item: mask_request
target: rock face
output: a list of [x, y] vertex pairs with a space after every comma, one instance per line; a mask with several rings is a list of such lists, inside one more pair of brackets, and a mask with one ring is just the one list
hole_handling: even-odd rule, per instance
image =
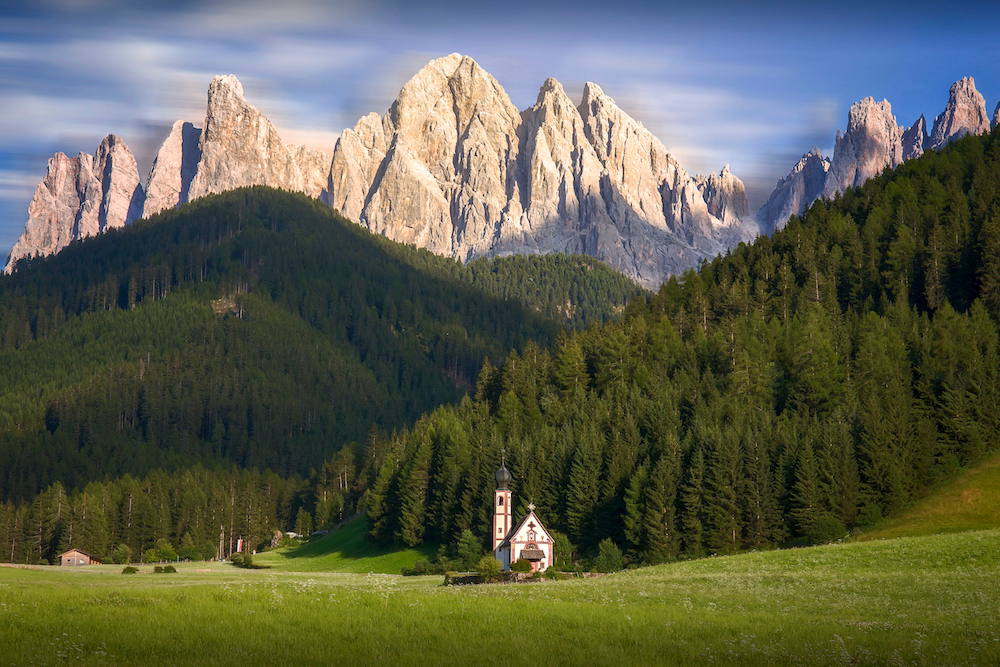
[[992, 127], [994, 128], [1000, 125], [1000, 103], [999, 101], [995, 111], [992, 120]]
[[842, 136], [838, 131], [833, 156], [827, 176], [823, 194], [831, 197], [849, 187], [858, 187], [870, 178], [879, 174], [887, 167], [897, 167], [902, 161], [902, 129], [898, 126], [887, 101], [875, 102], [873, 98], [869, 97], [853, 104], [849, 112], [848, 128]]
[[146, 201], [142, 216], [146, 218], [165, 209], [176, 207], [189, 201], [189, 189], [201, 158], [199, 143], [201, 135], [201, 129], [188, 122], [177, 121], [155, 157], [146, 186]]
[[[938, 149], [967, 134], [982, 134], [990, 130], [984, 99], [976, 90], [973, 79], [967, 76], [951, 86], [948, 106], [935, 120], [933, 132], [928, 136], [926, 119], [922, 115], [908, 130], [898, 126], [887, 101], [877, 103], [870, 97], [853, 104], [850, 110], [847, 131], [842, 135], [838, 132], [832, 161], [826, 161], [815, 148], [800, 160], [787, 177], [781, 180], [765, 204], [755, 215], [762, 230], [780, 229], [791, 215], [800, 215], [812, 201], [821, 196], [831, 197], [849, 187], [857, 187], [887, 167], [894, 168], [904, 161], [920, 157], [927, 150]], [[992, 123], [1000, 123], [1000, 103]]]
[[455, 54], [431, 62], [407, 83], [383, 118], [371, 113], [342, 134], [334, 152], [328, 187], [328, 201], [344, 214], [377, 233], [464, 261], [486, 255], [561, 251], [591, 254], [645, 285], [656, 286], [668, 276], [724, 249], [733, 238], [751, 239], [758, 230], [747, 221], [744, 185], [726, 170], [700, 181], [688, 175], [655, 137], [618, 108], [595, 84], [587, 84], [580, 107], [576, 107], [553, 78], [544, 82], [534, 106], [519, 113], [499, 83], [470, 58]]
[[928, 135], [925, 117], [922, 114], [919, 119], [909, 129], [904, 132], [902, 139], [902, 159], [905, 161], [919, 157], [924, 153], [924, 148], [928, 142]]
[[948, 104], [943, 112], [935, 119], [934, 126], [929, 139], [928, 148], [936, 150], [942, 148], [950, 142], [970, 134], [977, 135], [989, 132], [990, 126], [984, 98], [976, 89], [972, 77], [966, 77], [951, 85]]
[[822, 156], [818, 148], [814, 146], [812, 150], [803, 156], [787, 176], [780, 180], [766, 202], [757, 212], [756, 217], [763, 233], [767, 233], [783, 228], [790, 217], [801, 214], [811, 202], [822, 195], [830, 165], [830, 160]]
[[322, 196], [322, 178], [315, 175], [315, 165], [326, 160], [323, 177], [329, 165], [329, 158], [322, 153], [286, 146], [269, 120], [244, 100], [242, 85], [234, 75], [215, 77], [209, 87], [207, 113], [199, 144], [201, 157], [188, 191], [188, 198], [192, 200], [209, 193], [217, 193], [246, 186], [263, 185], [306, 193], [314, 197]]
[[727, 225], [731, 226], [738, 225], [742, 219], [749, 217], [750, 213], [744, 186], [742, 182], [730, 172], [727, 164], [719, 175], [711, 174], [707, 177], [698, 176], [696, 180], [698, 187], [707, 205], [709, 213]]
[[8, 256], [4, 271], [10, 273], [14, 262], [24, 257], [51, 254], [59, 251], [73, 241], [100, 233], [109, 228], [121, 227], [140, 217], [144, 202], [144, 193], [140, 183], [135, 159], [121, 138], [114, 135], [107, 135], [93, 156], [83, 153], [72, 159], [60, 152], [49, 160], [46, 176], [37, 188], [28, 210], [29, 217], [24, 231]]

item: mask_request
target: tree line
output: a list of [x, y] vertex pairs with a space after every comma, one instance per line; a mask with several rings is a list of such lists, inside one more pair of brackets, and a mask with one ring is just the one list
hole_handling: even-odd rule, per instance
[[[487, 544], [495, 472], [505, 451], [520, 515], [531, 501], [548, 527], [563, 532], [586, 552], [607, 538], [623, 547], [630, 562], [644, 563], [832, 538], [892, 515], [962, 466], [972, 465], [996, 447], [1000, 433], [1000, 394], [997, 321], [1000, 311], [1000, 135], [967, 138], [908, 163], [830, 201], [819, 201], [780, 231], [666, 282], [657, 294], [634, 297], [619, 321], [527, 342], [502, 355], [489, 350], [472, 391], [459, 401], [438, 407], [407, 427], [370, 428], [352, 449], [350, 487], [335, 495], [345, 511], [368, 510], [372, 540], [381, 544], [456, 543], [466, 529]], [[268, 518], [269, 528], [330, 525], [332, 518], [316, 477], [306, 474], [298, 485], [297, 504]], [[33, 503], [8, 504], [6, 512], [31, 512]], [[184, 539], [175, 523], [168, 539]]]

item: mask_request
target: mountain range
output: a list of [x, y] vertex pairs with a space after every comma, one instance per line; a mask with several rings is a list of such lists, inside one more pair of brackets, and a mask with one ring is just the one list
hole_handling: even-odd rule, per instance
[[[852, 105], [848, 115], [848, 126], [843, 134], [838, 130], [832, 159], [825, 158], [816, 147], [803, 156], [787, 176], [780, 181], [756, 216], [762, 232], [769, 233], [784, 226], [790, 216], [801, 214], [810, 203], [821, 197], [831, 198], [849, 188], [856, 188], [885, 169], [898, 167], [902, 162], [918, 157], [928, 150], [938, 150], [953, 141], [969, 134], [980, 135], [990, 131], [991, 123], [984, 98], [976, 89], [973, 78], [967, 76], [951, 85], [947, 107], [935, 118], [931, 134], [927, 133], [927, 124], [923, 114], [908, 128], [899, 126], [888, 101], [877, 102], [870, 96]], [[1000, 122], [1000, 103], [992, 117], [992, 128]]]
[[888, 103], [866, 98], [851, 107], [847, 131], [838, 135], [832, 160], [815, 149], [803, 156], [755, 214], [750, 211], [743, 184], [727, 167], [707, 176], [689, 174], [655, 136], [627, 114], [594, 83], [586, 83], [580, 104], [575, 106], [556, 79], [546, 79], [533, 106], [519, 112], [500, 84], [471, 58], [455, 54], [431, 61], [406, 83], [385, 115], [369, 114], [341, 134], [332, 155], [283, 142], [272, 123], [246, 100], [239, 80], [233, 75], [215, 77], [209, 86], [207, 112], [201, 128], [179, 119], [159, 150], [143, 188], [134, 157], [119, 137], [110, 134], [93, 155], [54, 155], [30, 205], [25, 230], [7, 258], [6, 272], [22, 257], [55, 253], [71, 242], [210, 194], [252, 185], [266, 185], [318, 197], [370, 231], [462, 261], [499, 255], [559, 252], [592, 255], [645, 287], [656, 288], [669, 277], [763, 233], [770, 233], [817, 198], [857, 186], [883, 170], [964, 135], [985, 133], [990, 127], [984, 100], [969, 77], [952, 85], [951, 98], [928, 136], [923, 116], [909, 130], [898, 126]]

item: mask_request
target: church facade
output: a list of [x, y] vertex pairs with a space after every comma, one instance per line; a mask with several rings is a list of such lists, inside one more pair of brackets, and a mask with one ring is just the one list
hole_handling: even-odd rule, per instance
[[497, 488], [495, 492], [493, 506], [493, 531], [492, 540], [494, 556], [501, 564], [504, 571], [509, 571], [512, 564], [519, 560], [526, 560], [531, 563], [531, 572], [542, 571], [554, 564], [554, 541], [534, 512], [535, 508], [533, 504], [528, 505], [529, 513], [514, 526], [512, 519], [512, 494], [508, 487], [512, 476], [503, 464], [496, 474]]

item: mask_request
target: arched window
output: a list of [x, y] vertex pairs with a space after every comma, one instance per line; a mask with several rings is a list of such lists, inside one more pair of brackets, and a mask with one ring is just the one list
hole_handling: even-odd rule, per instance
[[501, 496], [499, 497], [498, 498], [498, 506], [503, 506], [504, 502], [504, 500], [502, 496]]

